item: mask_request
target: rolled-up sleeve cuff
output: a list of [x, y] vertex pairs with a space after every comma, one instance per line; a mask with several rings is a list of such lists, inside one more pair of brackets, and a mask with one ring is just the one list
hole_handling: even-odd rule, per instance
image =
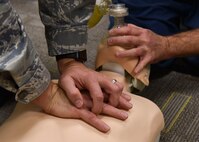
[[67, 54], [76, 52], [86, 50], [87, 36], [87, 26], [85, 25], [83, 26], [78, 26], [66, 28], [64, 27], [54, 28], [56, 27], [49, 27], [47, 26], [45, 30], [46, 30], [46, 38], [48, 46], [49, 55], [52, 56]]
[[50, 74], [46, 68], [44, 66], [42, 69], [40, 68], [37, 69], [35, 73], [30, 79], [30, 80], [18, 89], [16, 96], [16, 100], [19, 102], [26, 104], [30, 102], [42, 94], [47, 88], [50, 82]]

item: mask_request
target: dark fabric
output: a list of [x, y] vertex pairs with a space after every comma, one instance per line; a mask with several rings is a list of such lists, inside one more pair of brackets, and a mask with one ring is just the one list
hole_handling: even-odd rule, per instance
[[87, 59], [87, 55], [86, 50], [82, 50], [84, 51], [80, 51], [72, 53], [61, 55], [57, 55], [56, 58], [57, 61], [63, 59], [68, 58], [72, 58], [76, 60], [81, 62], [85, 62]]
[[199, 26], [199, 21], [198, 17], [199, 13], [199, 1], [197, 0], [181, 1], [183, 0], [165, 0], [167, 1], [161, 0], [113, 0], [114, 3], [124, 3], [129, 10], [129, 14], [125, 19], [126, 23], [132, 23], [141, 27], [145, 28], [150, 29], [155, 32], [162, 35], [171, 35], [177, 33], [181, 31], [181, 27], [182, 25], [186, 27], [191, 29], [198, 28]]
[[180, 72], [178, 73], [191, 74], [193, 76], [199, 77], [199, 66], [194, 64], [190, 64], [190, 62], [184, 58], [177, 58], [173, 61], [172, 65], [171, 65], [166, 68], [161, 67], [158, 65], [157, 64], [151, 65], [151, 70], [150, 79], [154, 79], [162, 77], [168, 74], [173, 71]]
[[[129, 10], [129, 15], [125, 17], [125, 22], [127, 23], [131, 23], [144, 28], [149, 29], [160, 35], [172, 35], [183, 31], [188, 29], [192, 29], [199, 28], [199, 1], [197, 0], [113, 0], [114, 3], [124, 3]], [[168, 59], [170, 60], [163, 61], [156, 64], [159, 68], [163, 68], [164, 69], [174, 65], [172, 65], [175, 61], [175, 59]], [[195, 56], [193, 57], [189, 57], [185, 58], [190, 64], [199, 66], [199, 56]], [[113, 18], [110, 17], [110, 29], [113, 25]]]
[[16, 104], [15, 97], [15, 95], [13, 93], [6, 90], [0, 87], [0, 125], [10, 116], [14, 109]]
[[4, 89], [5, 88], [0, 87], [0, 107], [5, 104], [8, 100], [15, 100], [15, 97], [14, 99], [15, 95], [15, 94]]

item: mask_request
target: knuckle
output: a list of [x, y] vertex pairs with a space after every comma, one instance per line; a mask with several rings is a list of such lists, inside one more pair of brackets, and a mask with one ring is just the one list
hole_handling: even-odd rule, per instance
[[117, 86], [117, 90], [115, 91], [119, 92], [123, 92], [122, 91], [124, 87], [125, 86], [119, 83]]
[[70, 94], [73, 98], [77, 98], [79, 93], [77, 90], [74, 90], [70, 92]]
[[142, 52], [144, 53], [149, 51], [149, 49], [147, 45], [144, 45], [142, 49], [143, 49]]
[[89, 114], [88, 116], [88, 120], [92, 122], [94, 122], [96, 120], [96, 116], [93, 114]]
[[131, 37], [128, 37], [125, 39], [128, 44], [134, 44], [134, 43]]
[[100, 73], [93, 71], [92, 70], [91, 74], [88, 75], [89, 78], [96, 79], [96, 76], [100, 76]]
[[145, 49], [143, 47], [139, 48], [136, 52], [138, 56], [139, 54], [139, 56], [144, 54], [145, 53]]
[[145, 36], [143, 39], [143, 42], [146, 44], [150, 43], [150, 39], [149, 36]]
[[102, 102], [103, 100], [104, 99], [102, 95], [95, 95], [95, 98], [97, 102]]
[[143, 38], [142, 38], [144, 43], [149, 43], [150, 41], [150, 34], [151, 34], [150, 30], [146, 29], [143, 30], [143, 36], [142, 34]]
[[110, 109], [108, 108], [110, 107], [106, 104], [104, 104], [103, 107], [103, 111]]
[[148, 35], [150, 32], [151, 31], [147, 29], [143, 29], [142, 31], [144, 35]]
[[126, 32], [127, 34], [131, 34], [132, 32], [131, 28], [127, 28]]
[[91, 77], [93, 76], [91, 74], [90, 76], [85, 78], [85, 81], [86, 79], [88, 83], [94, 83], [95, 82], [95, 78]]
[[140, 49], [136, 48], [135, 49], [135, 50], [131, 52], [136, 56], [139, 56], [140, 54]]
[[124, 86], [122, 84], [118, 83], [117, 82], [117, 86], [116, 84], [113, 90], [116, 94], [122, 94], [122, 93]]

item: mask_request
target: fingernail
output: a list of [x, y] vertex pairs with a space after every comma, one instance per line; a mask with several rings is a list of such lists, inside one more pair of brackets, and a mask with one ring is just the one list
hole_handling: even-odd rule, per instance
[[108, 125], [104, 124], [103, 128], [104, 126], [104, 131], [107, 132], [111, 129], [110, 128]]
[[128, 103], [128, 107], [131, 108], [134, 106], [130, 103]]
[[76, 107], [80, 108], [81, 106], [82, 108], [83, 102], [81, 100], [77, 100], [75, 103]]
[[121, 112], [121, 114], [123, 118], [123, 119], [127, 119], [128, 118], [128, 114], [125, 112]]

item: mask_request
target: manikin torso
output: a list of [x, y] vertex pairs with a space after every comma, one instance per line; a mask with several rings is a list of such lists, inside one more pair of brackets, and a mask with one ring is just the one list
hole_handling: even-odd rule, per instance
[[101, 119], [111, 127], [111, 131], [105, 134], [97, 130], [91, 126], [81, 120], [73, 119], [64, 119], [55, 117], [44, 113], [39, 109], [34, 106], [28, 105], [24, 105], [18, 104], [14, 112], [8, 120], [0, 128], [0, 134], [1, 142], [41, 142], [45, 141], [50, 142], [86, 142], [90, 141], [99, 142], [155, 142], [164, 126], [163, 116], [161, 112], [157, 106], [152, 102], [142, 97], [138, 96], [132, 94], [132, 98], [133, 108], [129, 112], [129, 118], [125, 121], [117, 120], [117, 119], [105, 116], [101, 116]]

